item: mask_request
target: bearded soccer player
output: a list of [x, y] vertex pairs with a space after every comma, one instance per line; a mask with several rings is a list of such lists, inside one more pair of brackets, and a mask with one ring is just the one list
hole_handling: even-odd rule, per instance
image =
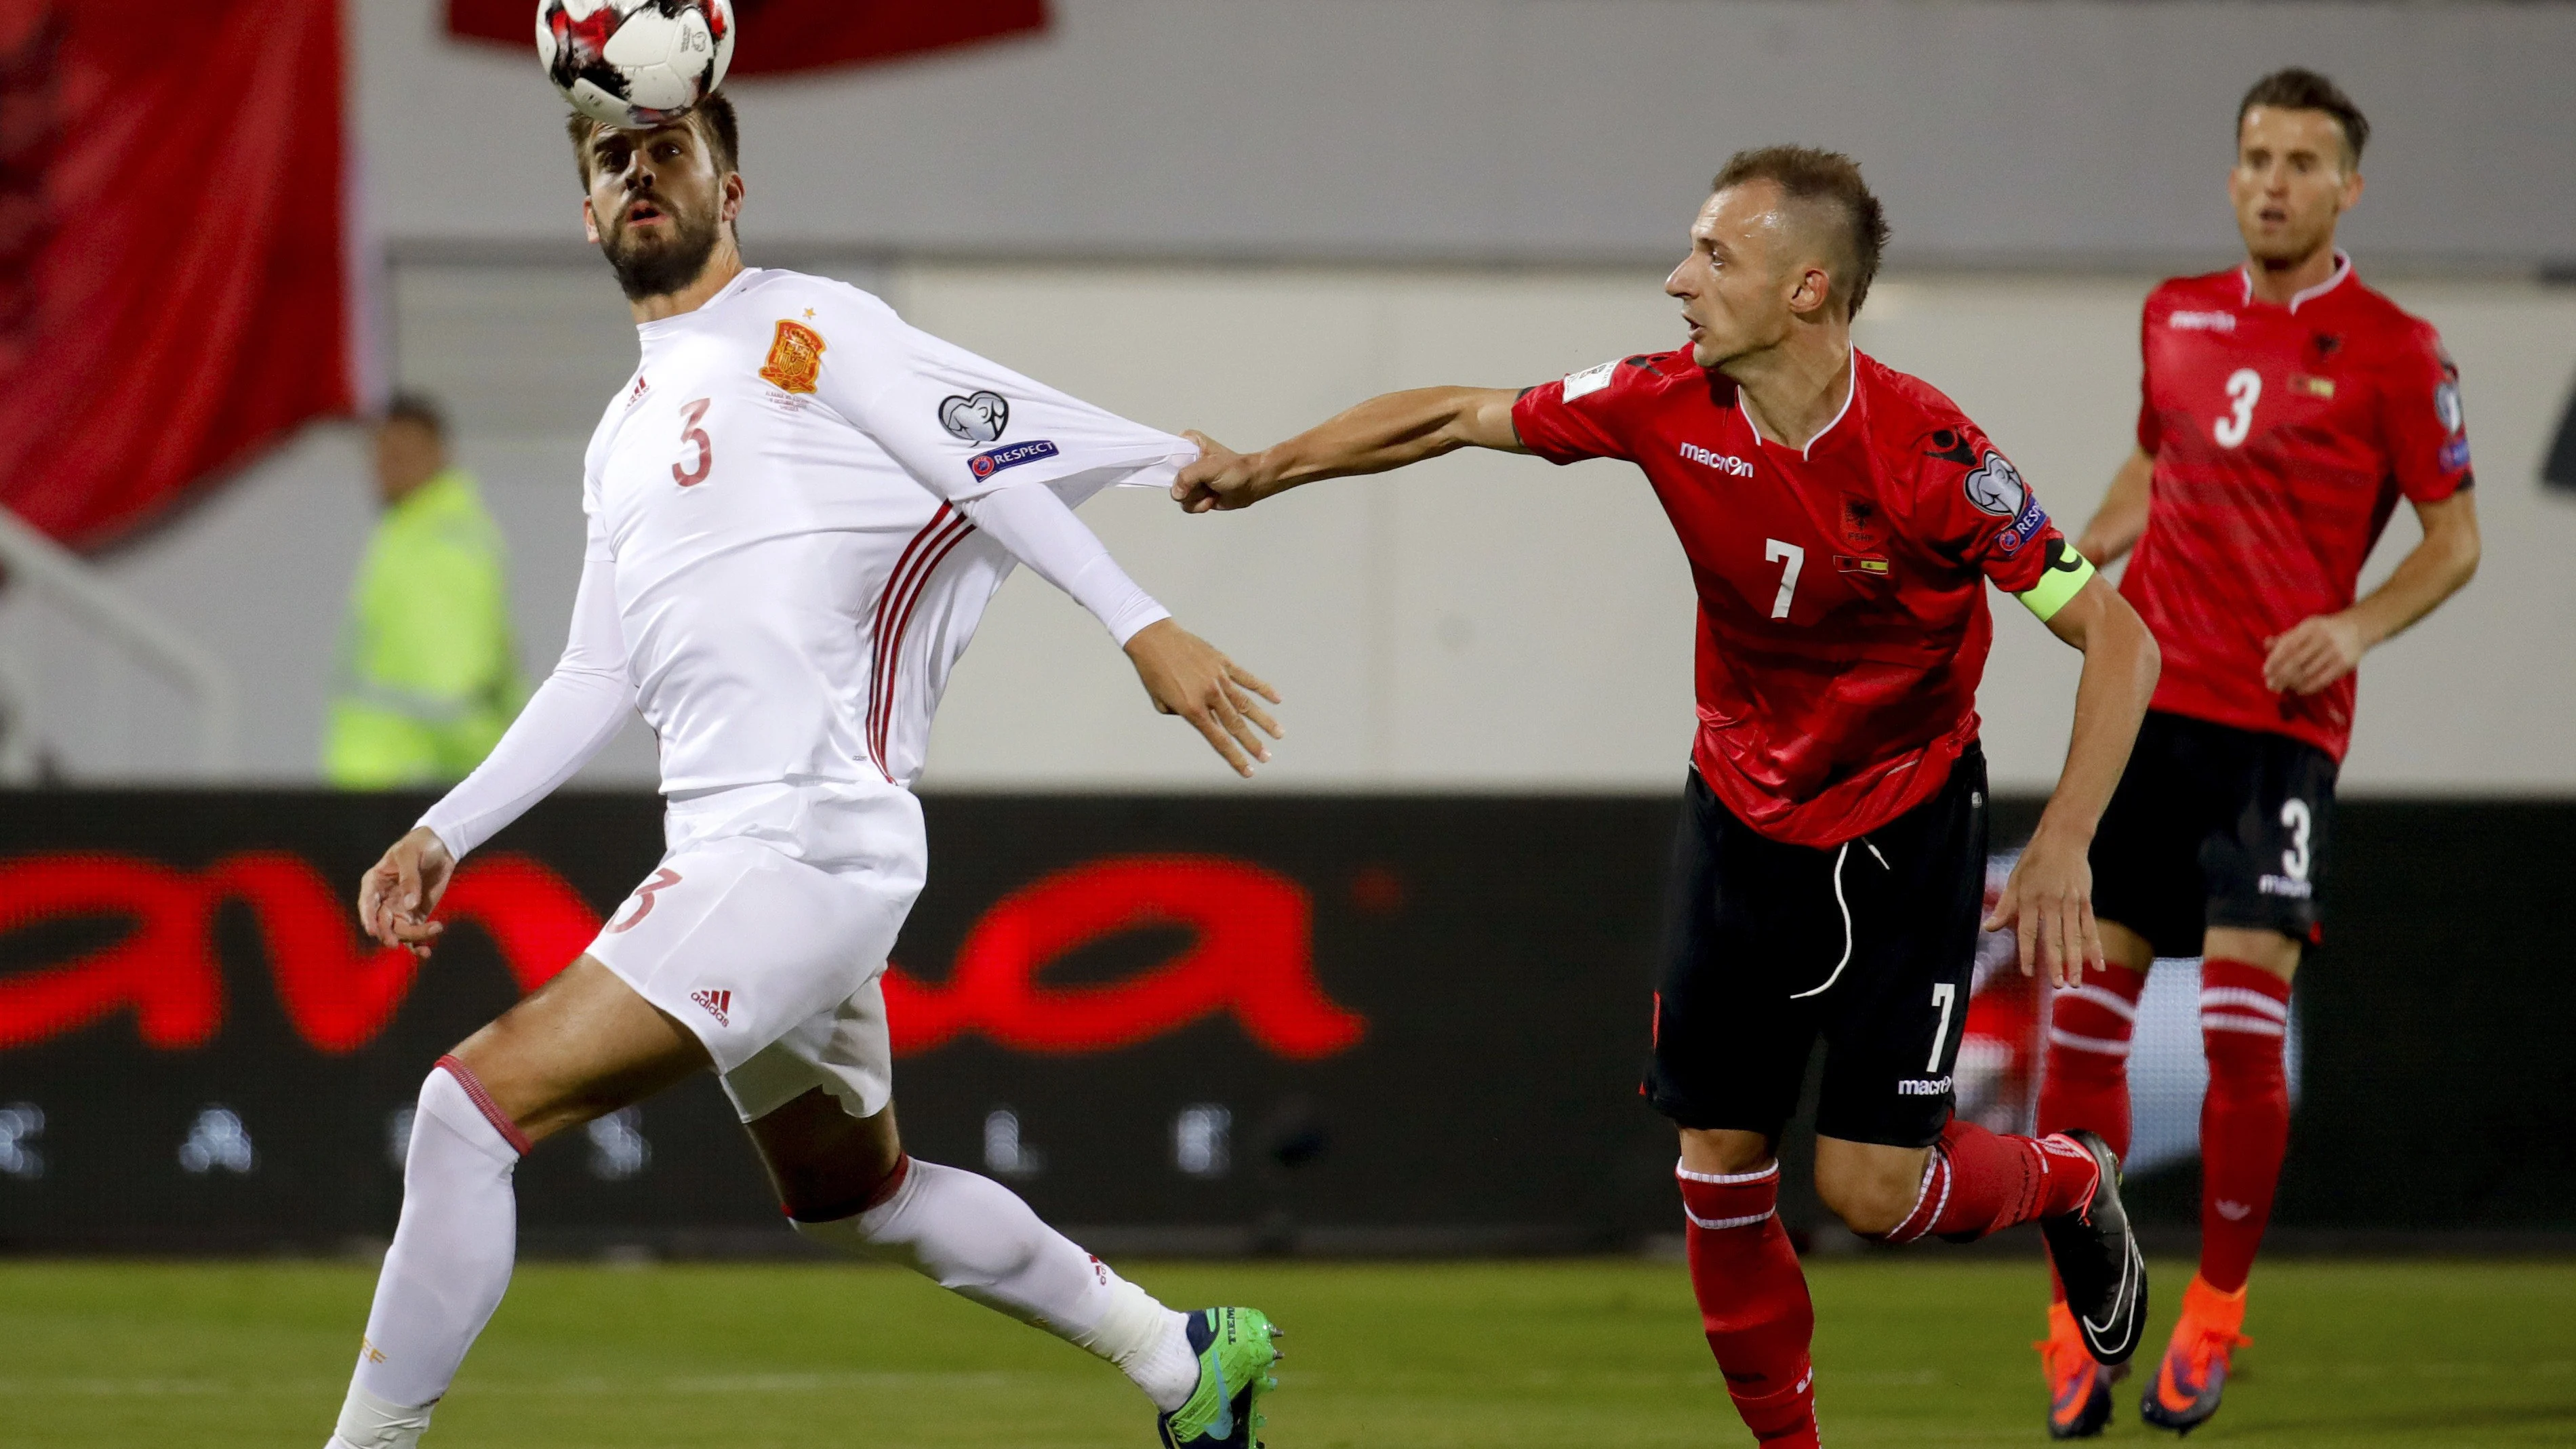
[[[2120, 589], [2163, 641], [2166, 667], [2132, 759], [2093, 844], [2098, 913], [2110, 970], [2055, 1000], [2038, 1121], [2041, 1129], [2091, 1128], [2125, 1152], [2130, 1126], [2126, 1068], [2136, 1006], [2154, 958], [2201, 956], [2200, 1018], [2209, 1077], [2201, 1122], [2203, 1251], [2172, 1340], [2141, 1405], [2147, 1422], [2186, 1432], [2215, 1414], [2241, 1332], [2250, 1267], [2269, 1216], [2290, 1125], [2284, 1056], [2292, 980], [2305, 949], [2321, 940], [2317, 888], [2327, 861], [2335, 777], [2348, 743], [2362, 653], [2421, 618], [2470, 579], [2480, 553], [2458, 377], [2433, 329], [2361, 283], [2334, 243], [2337, 221], [2361, 196], [2365, 117], [2328, 78], [2294, 68], [2263, 78], [2241, 100], [2229, 192], [2248, 255], [2239, 267], [2159, 285], [2143, 309], [2145, 371], [2136, 447], [2079, 543], [2105, 563], [2135, 549]], [[2063, 1439], [2097, 1434], [2110, 1415], [2110, 1378], [2082, 1352], [2076, 1327], [2061, 1305], [2041, 1346], [2052, 1391], [2050, 1433]], [[2356, 602], [2357, 575], [2401, 496], [2415, 508], [2424, 536], [2383, 585]]]
[[1849, 335], [1887, 236], [1881, 209], [1846, 156], [1786, 146], [1737, 154], [1717, 178], [1665, 290], [1681, 301], [1688, 349], [1627, 356], [1524, 391], [1443, 387], [1381, 396], [1263, 452], [1237, 455], [1207, 440], [1173, 490], [1190, 511], [1246, 507], [1305, 482], [1395, 468], [1464, 447], [1635, 462], [1663, 504], [1690, 561], [1698, 599], [1698, 730], [1674, 861], [1646, 1096], [1678, 1125], [1690, 1274], [1710, 1343], [1742, 1419], [1766, 1446], [1817, 1444], [1808, 1291], [1777, 1208], [1777, 1148], [1818, 1036], [1826, 1042], [1816, 1172], [1821, 1197], [1854, 1231], [1882, 1242], [1976, 1238], [2038, 1220], [2099, 1360], [2124, 1362], [2142, 1330], [2147, 1284], [2118, 1194], [2116, 1159], [2098, 1137], [2000, 1135], [1954, 1117], [1952, 1074], [1970, 992], [1987, 857], [1988, 804], [1975, 698], [1993, 629], [1984, 592], [1993, 581], [2085, 656], [2068, 761], [2035, 835], [2001, 893], [1993, 924], [2015, 928], [2023, 969], [2070, 981], [2102, 958], [2089, 907], [2088, 845], [2155, 684], [2157, 646], [2138, 617], [2065, 542], [2005, 456], [1941, 393], [1854, 350]]
[[889, 1037], [879, 973], [926, 873], [922, 811], [912, 793], [939, 694], [996, 586], [1021, 562], [1089, 608], [1121, 643], [1156, 705], [1190, 720], [1239, 772], [1267, 755], [1269, 689], [1177, 624], [1122, 572], [1068, 506], [1115, 482], [1166, 483], [1194, 450], [910, 329], [877, 299], [835, 281], [744, 266], [734, 232], [744, 196], [732, 109], [717, 96], [670, 125], [632, 131], [572, 120], [588, 229], [621, 280], [639, 329], [640, 368], [610, 401], [584, 462], [588, 548], [564, 658], [487, 759], [363, 877], [358, 910], [376, 939], [426, 953], [441, 929], [430, 916], [459, 859], [565, 780], [638, 710], [659, 737], [668, 854], [580, 959], [439, 1062], [422, 1088], [406, 1161], [404, 1203], [331, 1449], [408, 1449], [507, 1286], [514, 1245], [513, 1167], [536, 1143], [712, 1067], [747, 1125], [795, 1231], [816, 1242], [897, 1263], [1115, 1363], [1154, 1401], [1166, 1448], [1251, 1445], [1275, 1350], [1266, 1318], [1248, 1308], [1172, 1312], [1048, 1227], [1001, 1184], [903, 1153], [891, 1104]]

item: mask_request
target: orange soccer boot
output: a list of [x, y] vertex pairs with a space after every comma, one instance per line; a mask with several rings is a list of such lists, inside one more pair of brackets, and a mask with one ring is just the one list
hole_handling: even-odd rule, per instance
[[2182, 1314], [2154, 1377], [2142, 1399], [2141, 1414], [2147, 1423], [2186, 1434], [2216, 1414], [2230, 1370], [2232, 1351], [2253, 1342], [2240, 1333], [2246, 1298], [2245, 1289], [2223, 1294], [2196, 1274], [2185, 1290]]
[[2096, 1437], [2102, 1432], [2112, 1413], [2112, 1386], [2126, 1375], [2125, 1366], [2116, 1369], [2103, 1366], [2093, 1358], [2078, 1329], [2071, 1310], [2063, 1301], [2049, 1307], [2049, 1336], [2033, 1344], [2040, 1354], [2052, 1397], [2047, 1429], [2051, 1438], [2059, 1440]]

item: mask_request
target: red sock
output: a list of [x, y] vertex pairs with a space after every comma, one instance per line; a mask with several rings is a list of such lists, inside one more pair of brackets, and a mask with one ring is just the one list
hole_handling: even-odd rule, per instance
[[[2035, 1117], [2036, 1130], [2042, 1135], [2084, 1128], [2100, 1134], [2123, 1160], [2127, 1154], [2132, 1129], [2127, 1071], [2137, 1004], [2147, 982], [2147, 973], [2112, 964], [2102, 971], [2085, 973], [2080, 985], [2051, 992], [2045, 1064]], [[2062, 1303], [2065, 1297], [2052, 1263], [2050, 1273], [2053, 1298]]]
[[2036, 1129], [2042, 1135], [2088, 1128], [2105, 1138], [2119, 1157], [2126, 1158], [2131, 1130], [2127, 1068], [2138, 1001], [2147, 983], [2146, 973], [2112, 965], [2106, 971], [2086, 973], [2081, 985], [2052, 992], [2044, 1076], [2036, 1111]]
[[2099, 1169], [2091, 1154], [2060, 1135], [2043, 1139], [1997, 1133], [1954, 1118], [1932, 1149], [1914, 1212], [1881, 1239], [1893, 1243], [1911, 1242], [1928, 1234], [1959, 1242], [1973, 1241], [2012, 1225], [2075, 1211], [2089, 1201], [2099, 1181]]
[[1776, 1214], [1779, 1178], [1777, 1163], [1760, 1172], [1718, 1177], [1676, 1169], [1686, 1211], [1688, 1263], [1707, 1338], [1737, 1410], [1759, 1443], [1773, 1449], [1813, 1449], [1817, 1445], [1809, 1348], [1814, 1322], [1811, 1300], [1792, 1245]]
[[2288, 1138], [2290, 1107], [2284, 1058], [2290, 985], [2274, 973], [2240, 961], [2210, 958], [2202, 967], [2201, 1018], [2209, 1077], [2201, 1118], [2203, 1176], [2201, 1277], [2224, 1294], [2243, 1288], [2270, 1214]]

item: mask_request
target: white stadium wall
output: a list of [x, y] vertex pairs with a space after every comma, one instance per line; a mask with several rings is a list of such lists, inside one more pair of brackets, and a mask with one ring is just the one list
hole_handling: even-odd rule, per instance
[[[2372, 202], [2352, 223], [2356, 247], [2419, 264], [2513, 267], [2576, 258], [2576, 6], [2543, 4], [1820, 0], [1053, 0], [1049, 34], [842, 77], [738, 82], [753, 234], [776, 243], [950, 254], [1628, 262], [1661, 254], [1725, 154], [1740, 146], [1798, 139], [1860, 156], [1896, 217], [1898, 260], [1916, 266], [2011, 259], [2169, 262], [2233, 241], [2218, 195], [2234, 104], [2256, 75], [2295, 62], [2337, 74], [2373, 118]], [[360, 0], [361, 115], [378, 224], [398, 242], [472, 248], [573, 238], [577, 199], [557, 102], [526, 53], [444, 45], [422, 0]]]
[[[1291, 735], [1264, 781], [1276, 788], [1669, 790], [1680, 778], [1690, 726], [1690, 598], [1681, 558], [1648, 491], [1627, 467], [1462, 454], [1393, 479], [1321, 485], [1241, 516], [1190, 519], [1150, 493], [1108, 494], [1085, 513], [1149, 589], [1288, 693]], [[1139, 419], [1256, 446], [1377, 390], [1442, 382], [1521, 385], [1674, 340], [1673, 312], [1653, 267], [1566, 269], [1142, 266], [913, 262], [831, 269], [883, 291], [917, 323]], [[2541, 489], [2538, 460], [2576, 379], [2576, 290], [2528, 283], [2405, 281], [2390, 290], [2440, 325], [2464, 371], [2488, 549], [2478, 582], [2432, 620], [2369, 659], [2349, 789], [2563, 792], [2576, 788], [2576, 657], [2564, 637], [2576, 609], [2576, 500]], [[578, 456], [602, 400], [631, 370], [633, 343], [609, 279], [590, 264], [405, 265], [392, 287], [401, 377], [443, 395], [514, 550], [522, 650], [533, 674], [559, 648], [578, 564]], [[108, 565], [117, 578], [222, 654], [246, 682], [248, 764], [260, 779], [310, 779], [343, 592], [369, 520], [356, 438], [324, 428]], [[2150, 275], [1996, 277], [1913, 272], [1884, 279], [1861, 325], [1862, 346], [1948, 390], [2011, 451], [2059, 518], [2081, 524], [2129, 444], [2137, 371], [2134, 317]], [[1198, 788], [1224, 784], [1222, 767], [1173, 722], [1152, 717], [1114, 649], [1087, 616], [1024, 573], [1009, 582], [956, 680], [935, 736], [928, 783], [945, 788]], [[1981, 704], [1999, 785], [2043, 788], [2063, 748], [2075, 659], [1999, 597], [1998, 646]], [[76, 776], [159, 774], [150, 755], [77, 698], [50, 732]], [[633, 728], [590, 773], [597, 784], [651, 779], [650, 742]], [[2416, 533], [2402, 509], [2372, 567], [2382, 573]]]
[[[2465, 372], [2489, 553], [2471, 593], [2369, 661], [2349, 785], [2362, 790], [2576, 790], [2576, 657], [2563, 638], [2576, 601], [2576, 502], [2543, 493], [2537, 462], [2576, 376], [2576, 290], [2538, 280], [2576, 275], [2576, 5], [1625, 0], [1054, 0], [1048, 35], [849, 75], [741, 83], [751, 253], [877, 286], [922, 325], [1148, 421], [1257, 444], [1377, 389], [1441, 381], [1525, 384], [1674, 338], [1658, 280], [1706, 177], [1737, 146], [1793, 138], [1851, 149], [1889, 202], [1897, 237], [1862, 343], [1952, 392], [2012, 450], [2062, 520], [2081, 521], [2126, 447], [2135, 380], [2135, 306], [2157, 271], [2224, 263], [2234, 241], [2220, 195], [2228, 113], [2254, 74], [2293, 61], [2337, 73], [2375, 118], [2368, 197], [2346, 230], [2366, 272], [2442, 325]], [[1679, 554], [1644, 487], [1618, 467], [1462, 456], [1388, 486], [1326, 486], [1240, 518], [1185, 520], [1151, 497], [1109, 495], [1087, 513], [1152, 589], [1291, 694], [1276, 787], [1670, 789], [1689, 733], [1689, 600]], [[445, 399], [514, 548], [522, 653], [541, 672], [561, 638], [578, 554], [577, 460], [601, 399], [630, 370], [633, 344], [612, 286], [582, 246], [560, 107], [523, 53], [448, 44], [421, 0], [352, 0], [368, 224], [386, 247], [390, 372]], [[355, 431], [320, 427], [106, 562], [114, 576], [228, 663], [243, 685], [246, 773], [261, 780], [310, 780], [348, 575], [371, 520]], [[942, 787], [1197, 787], [1222, 782], [1215, 760], [1152, 718], [1090, 621], [1024, 577], [1008, 585], [941, 718], [929, 779]], [[192, 772], [184, 704], [25, 607], [0, 608], [0, 671], [36, 675], [37, 728], [71, 779], [163, 778]], [[1999, 778], [2038, 788], [2062, 749], [2072, 657], [2007, 611], [1984, 703]], [[650, 744], [631, 729], [590, 772], [600, 782], [650, 779]], [[2401, 515], [2374, 568], [2415, 536]]]
[[[1690, 732], [1690, 592], [1678, 546], [1634, 469], [1603, 461], [1561, 470], [1533, 459], [1458, 454], [1397, 478], [1324, 484], [1234, 518], [1186, 519], [1152, 496], [1110, 495], [1090, 507], [1096, 526], [1177, 611], [1292, 691], [1295, 726], [1275, 778], [1320, 786], [1664, 789], [1678, 782]], [[1673, 311], [1651, 272], [1501, 276], [1304, 272], [1190, 274], [921, 266], [894, 278], [898, 299], [922, 323], [1166, 427], [1196, 426], [1238, 446], [1258, 445], [1373, 391], [1440, 382], [1521, 385], [1674, 340]], [[2564, 641], [2576, 604], [2576, 500], [2539, 487], [2540, 455], [2576, 380], [2576, 290], [2509, 284], [2416, 284], [2391, 289], [2441, 327], [2462, 367], [2477, 455], [2487, 560], [2473, 589], [2368, 660], [2348, 785], [2356, 790], [2561, 790], [2576, 786], [2576, 655]], [[1946, 389], [2011, 451], [2055, 513], [2080, 527], [2130, 447], [2137, 395], [2136, 312], [2151, 277], [2088, 279], [1891, 278], [1871, 297], [1860, 345]], [[933, 776], [942, 784], [1215, 782], [1217, 771], [1134, 721], [1135, 699], [1087, 619], [1028, 580], [1014, 580], [961, 672], [935, 742]], [[2064, 751], [2076, 657], [1998, 595], [1997, 646], [1980, 703], [1997, 780], [2005, 788], [2044, 789]], [[2417, 533], [2402, 509], [2367, 575], [2382, 576]]]

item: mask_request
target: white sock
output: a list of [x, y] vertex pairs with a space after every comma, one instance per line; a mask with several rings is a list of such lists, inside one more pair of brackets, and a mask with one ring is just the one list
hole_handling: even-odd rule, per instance
[[412, 1449], [428, 1426], [432, 1405], [412, 1408], [392, 1404], [352, 1384], [336, 1430], [324, 1449]]
[[1170, 1310], [1040, 1220], [1024, 1201], [997, 1182], [959, 1169], [912, 1159], [894, 1196], [863, 1214], [827, 1222], [794, 1222], [796, 1231], [814, 1241], [909, 1267], [953, 1292], [1073, 1343], [1120, 1367], [1161, 1409], [1177, 1409], [1196, 1388], [1197, 1360], [1187, 1347], [1186, 1316]]
[[394, 1240], [384, 1261], [360, 1354], [332, 1449], [411, 1449], [427, 1426], [431, 1409], [447, 1390], [467, 1350], [497, 1306], [511, 1275], [515, 1248], [515, 1202], [512, 1177], [525, 1140], [512, 1141], [478, 1105], [462, 1067], [443, 1063], [427, 1077], [418, 1100], [405, 1167], [403, 1204]]

